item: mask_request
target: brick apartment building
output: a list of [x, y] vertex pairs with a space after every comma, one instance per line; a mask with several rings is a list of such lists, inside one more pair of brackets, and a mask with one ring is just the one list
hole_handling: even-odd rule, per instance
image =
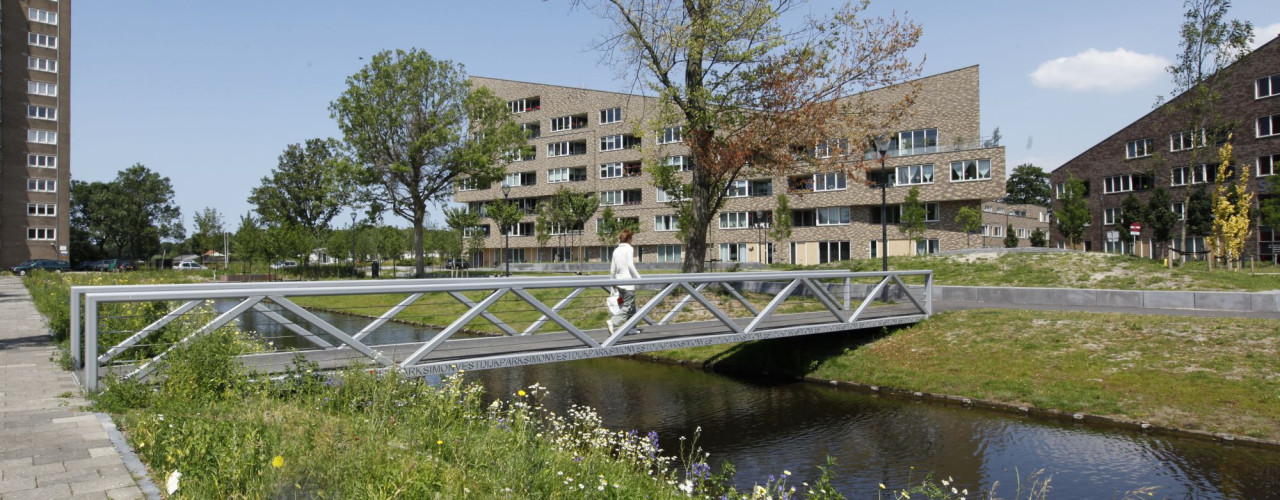
[[0, 266], [7, 268], [28, 259], [67, 259], [69, 242], [70, 122], [70, 68], [71, 0], [5, 0], [0, 8]]
[[[1126, 228], [1118, 228], [1114, 222], [1121, 212], [1122, 201], [1133, 192], [1145, 205], [1155, 186], [1162, 186], [1170, 193], [1171, 209], [1181, 220], [1185, 219], [1187, 197], [1199, 185], [1211, 193], [1218, 168], [1217, 144], [1206, 144], [1230, 130], [1237, 168], [1248, 168], [1252, 176], [1251, 189], [1255, 194], [1255, 210], [1260, 197], [1277, 195], [1266, 193], [1261, 177], [1280, 173], [1280, 38], [1270, 40], [1214, 77], [1225, 78], [1225, 91], [1217, 106], [1223, 119], [1217, 125], [1219, 134], [1188, 130], [1189, 117], [1177, 108], [1190, 96], [1185, 93], [1145, 115], [1053, 171], [1051, 175], [1056, 201], [1071, 174], [1085, 183], [1092, 221], [1084, 236], [1083, 249], [1092, 251], [1125, 252], [1135, 250], [1138, 255], [1154, 257], [1156, 243], [1149, 228], [1144, 226], [1134, 249]], [[1280, 230], [1258, 226], [1246, 247], [1246, 254], [1269, 260], [1280, 246]], [[1203, 235], [1188, 235], [1184, 242], [1181, 237], [1183, 229], [1180, 221], [1174, 229], [1174, 249], [1202, 252], [1205, 248]], [[1122, 237], [1117, 242], [1108, 242], [1107, 231], [1119, 231]], [[1061, 247], [1065, 238], [1055, 229], [1055, 243]]]
[[[582, 227], [555, 231], [546, 248], [540, 248], [534, 235], [534, 215], [540, 203], [545, 203], [560, 186], [599, 195], [602, 209], [610, 205], [616, 217], [635, 219], [641, 229], [633, 240], [640, 262], [681, 263], [685, 245], [677, 239], [675, 211], [644, 169], [644, 154], [654, 154], [672, 165], [689, 165], [677, 123], [653, 137], [643, 136], [657, 112], [658, 101], [644, 96], [488, 78], [472, 77], [473, 84], [486, 87], [508, 102], [516, 121], [529, 130], [532, 155], [508, 164], [509, 197], [529, 213], [510, 233], [511, 262], [557, 262], [577, 253], [571, 245], [587, 245], [586, 260], [607, 260], [610, 252], [596, 237], [598, 218]], [[954, 221], [959, 209], [1004, 196], [1005, 148], [985, 143], [980, 139], [979, 74], [977, 65], [919, 79], [921, 89], [911, 113], [901, 121], [898, 133], [893, 135], [886, 166], [890, 185], [886, 190], [888, 207], [889, 255], [907, 255], [965, 248], [966, 235]], [[868, 186], [864, 179], [834, 171], [782, 176], [747, 176], [728, 188], [732, 194], [709, 229], [707, 259], [723, 263], [780, 263], [813, 264], [881, 255], [880, 188]], [[911, 187], [918, 187], [927, 211], [927, 231], [918, 245], [898, 232], [899, 206]], [[462, 182], [455, 193], [455, 200], [481, 212], [487, 203], [504, 197], [499, 184], [475, 186]], [[780, 244], [770, 239], [767, 228], [780, 193], [787, 194], [792, 215], [792, 238]], [[472, 265], [492, 265], [500, 261], [504, 240], [493, 221], [485, 218], [486, 250]], [[903, 85], [869, 91], [868, 99], [898, 99], [907, 89]], [[556, 232], [583, 230], [576, 243], [562, 240]], [[817, 156], [833, 154], [821, 144], [812, 153]], [[884, 178], [877, 159], [873, 179]]]

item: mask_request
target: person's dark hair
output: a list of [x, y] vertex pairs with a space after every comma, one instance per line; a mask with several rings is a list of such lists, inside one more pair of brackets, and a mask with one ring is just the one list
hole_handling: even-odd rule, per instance
[[634, 232], [630, 229], [623, 229], [619, 234], [618, 238], [620, 243], [630, 243]]

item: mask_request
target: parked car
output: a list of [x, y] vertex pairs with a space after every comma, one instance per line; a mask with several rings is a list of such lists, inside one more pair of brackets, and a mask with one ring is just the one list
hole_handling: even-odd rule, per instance
[[445, 267], [449, 269], [467, 269], [470, 267], [469, 262], [464, 259], [450, 259], [446, 262]]
[[128, 259], [118, 261], [116, 269], [120, 271], [135, 271], [137, 268], [137, 262], [133, 260], [126, 260]]
[[173, 267], [174, 270], [202, 270], [207, 268], [198, 263], [191, 261], [180, 261], [182, 262], [175, 263]]
[[283, 269], [294, 268], [298, 267], [298, 262], [291, 260], [285, 260], [272, 263], [270, 266], [271, 269]]
[[101, 261], [94, 260], [79, 261], [73, 270], [80, 271], [95, 271]]
[[68, 262], [63, 260], [37, 259], [26, 261], [12, 268], [13, 272], [18, 275], [25, 275], [28, 271], [39, 270], [50, 271], [60, 273], [64, 271], [68, 271], [70, 267]]

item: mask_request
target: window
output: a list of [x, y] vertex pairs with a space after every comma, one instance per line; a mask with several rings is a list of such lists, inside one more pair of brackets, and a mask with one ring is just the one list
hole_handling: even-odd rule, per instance
[[1276, 135], [1280, 135], [1280, 114], [1257, 118], [1257, 132], [1256, 137], [1260, 138], [1264, 137], [1268, 137]]
[[1217, 168], [1211, 165], [1201, 164], [1185, 167], [1180, 167], [1174, 170], [1182, 169], [1189, 174], [1191, 184], [1212, 183], [1216, 178]]
[[563, 141], [548, 144], [548, 157], [555, 157], [586, 154], [586, 141]]
[[850, 223], [850, 207], [829, 207], [825, 208], [819, 208], [815, 209], [816, 220], [818, 226], [847, 225]]
[[[889, 205], [885, 207], [886, 220], [885, 224], [897, 224], [901, 222], [901, 210], [900, 205]], [[869, 207], [870, 221], [873, 224], [881, 224], [881, 207], [877, 206]]]
[[603, 179], [612, 178], [618, 178], [623, 176], [623, 162], [611, 162], [613, 163], [600, 164], [600, 170], [599, 177]]
[[682, 261], [682, 245], [675, 244], [677, 245], [657, 245], [657, 262], [664, 263], [677, 263]]
[[678, 217], [675, 215], [660, 215], [655, 216], [654, 231], [659, 232], [663, 232], [678, 231]]
[[907, 155], [922, 154], [936, 152], [937, 148], [937, 129], [923, 129], [919, 130], [907, 131], [898, 133], [898, 155]]
[[675, 201], [687, 201], [690, 199], [686, 196], [682, 196], [682, 190], [676, 189], [670, 193], [662, 188], [657, 188], [656, 196], [657, 202], [664, 203]]
[[772, 179], [759, 179], [757, 180], [751, 180], [749, 184], [749, 196], [756, 197], [772, 196]]
[[1031, 230], [1026, 228], [1017, 228], [1016, 230], [1017, 238], [1026, 239], [1030, 237]]
[[829, 191], [842, 190], [846, 189], [846, 178], [844, 172], [829, 172], [829, 173], [814, 174], [814, 191]]
[[536, 172], [518, 172], [516, 173], [508, 173], [503, 181], [510, 187], [528, 186], [536, 185]]
[[1126, 158], [1129, 159], [1144, 157], [1149, 156], [1153, 153], [1154, 145], [1154, 139], [1147, 138], [1128, 142], [1126, 148]]
[[508, 228], [507, 236], [533, 236], [535, 231], [534, 223], [530, 222], [519, 222]]
[[571, 225], [564, 225], [552, 224], [548, 232], [552, 235], [578, 235], [583, 234], [583, 224]]
[[57, 121], [57, 108], [45, 106], [28, 105], [27, 116], [31, 118]]
[[484, 187], [477, 179], [469, 178], [463, 178], [465, 179], [460, 179], [456, 182], [457, 190], [460, 191], [472, 191], [480, 189]]
[[36, 240], [47, 241], [56, 240], [56, 228], [28, 228], [28, 240]]
[[1276, 154], [1274, 155], [1257, 157], [1257, 176], [1261, 177], [1280, 174], [1280, 169], [1277, 168], [1277, 164], [1280, 163], [1280, 154]]
[[967, 160], [951, 162], [951, 182], [957, 182], [965, 181], [986, 180], [991, 179], [991, 171], [990, 160], [985, 159], [981, 160]]
[[553, 132], [583, 128], [587, 125], [587, 117], [584, 113], [578, 115], [574, 115], [552, 118], [550, 121], [550, 130]]
[[677, 126], [675, 127], [665, 127], [663, 130], [661, 135], [658, 140], [658, 144], [669, 144], [682, 142], [682, 127]]
[[513, 100], [507, 103], [509, 110], [513, 113], [523, 113], [540, 109], [540, 100], [537, 96], [533, 97]]
[[56, 49], [58, 45], [58, 38], [55, 36], [31, 32], [28, 35], [28, 41], [29, 45]]
[[616, 123], [622, 121], [622, 112], [621, 108], [600, 109], [600, 118], [599, 122], [602, 124]]
[[720, 214], [719, 221], [719, 229], [742, 229], [750, 227], [750, 212], [725, 212]]
[[1127, 174], [1125, 175], [1104, 178], [1104, 194], [1134, 191], [1133, 174]]
[[58, 25], [58, 13], [34, 8], [28, 8], [28, 17], [30, 21], [54, 25]]
[[1065, 194], [1066, 190], [1066, 183], [1059, 183], [1054, 186], [1054, 195], [1055, 199], [1061, 199], [1064, 194]]
[[727, 185], [726, 190], [726, 197], [732, 198], [748, 196], [748, 190], [749, 182], [746, 180], [734, 180]]
[[1259, 99], [1273, 96], [1280, 95], [1280, 74], [1277, 74], [1257, 79], [1255, 87], [1255, 97]]
[[847, 138], [840, 138], [821, 141], [814, 147], [814, 157], [819, 158], [827, 158], [835, 154], [845, 156], [849, 154], [849, 142]]
[[1177, 220], [1181, 221], [1185, 220], [1186, 216], [1185, 210], [1185, 206], [1183, 202], [1172, 202], [1170, 208], [1172, 212], [1176, 215]]
[[745, 262], [748, 252], [746, 243], [720, 243], [720, 260], [723, 262]]
[[1192, 131], [1180, 132], [1175, 132], [1170, 135], [1170, 151], [1173, 152], [1187, 150], [1205, 145], [1205, 132], [1202, 128], [1198, 134]]
[[28, 94], [56, 97], [58, 88], [57, 84], [35, 81], [28, 81]]
[[547, 183], [553, 183], [574, 182], [586, 180], [586, 171], [585, 167], [563, 167], [561, 168], [555, 168], [547, 170]]
[[57, 168], [57, 157], [52, 155], [47, 155], [29, 154], [27, 157], [27, 164], [30, 167], [45, 168]]
[[28, 69], [56, 73], [58, 72], [58, 65], [56, 60], [36, 57], [28, 57]]
[[1174, 167], [1171, 171], [1171, 186], [1185, 186], [1188, 180], [1187, 178], [1190, 172], [1190, 167]]
[[899, 167], [895, 169], [896, 174], [895, 177], [895, 185], [908, 185], [929, 184], [933, 183], [934, 173], [934, 167], [931, 163], [927, 165], [914, 165]]
[[539, 123], [535, 122], [521, 124], [521, 130], [525, 132], [526, 138], [531, 139], [540, 137], [540, 127]]
[[38, 130], [31, 129], [33, 130], [28, 130], [28, 142], [43, 144], [56, 145], [57, 143], [57, 132], [54, 131]]
[[623, 149], [623, 135], [616, 135], [604, 136], [600, 138], [600, 151], [614, 151]]
[[826, 263], [838, 261], [850, 260], [850, 245], [849, 241], [822, 241], [817, 244], [819, 252], [819, 263]]
[[479, 225], [467, 228], [464, 228], [463, 233], [465, 237], [471, 237], [475, 235], [482, 235], [486, 237], [490, 235], [490, 226], [486, 224]]
[[940, 203], [925, 203], [925, 222], [936, 222], [940, 220]]
[[691, 171], [691, 163], [687, 156], [679, 155], [681, 156], [668, 156], [665, 161], [665, 165], [673, 167], [677, 171]]
[[57, 216], [56, 204], [40, 204], [32, 203], [27, 205], [27, 212], [29, 216]]
[[1115, 224], [1116, 219], [1121, 216], [1122, 211], [1121, 208], [1108, 208], [1104, 210], [1104, 218], [1103, 225], [1111, 225]]
[[27, 181], [27, 190], [33, 192], [57, 192], [56, 184], [56, 180], [52, 179], [30, 178]]
[[600, 194], [600, 205], [604, 206], [623, 205], [623, 190], [613, 190], [611, 191], [602, 191]]
[[939, 239], [924, 239], [916, 242], [916, 255], [925, 255], [938, 253], [939, 249]]

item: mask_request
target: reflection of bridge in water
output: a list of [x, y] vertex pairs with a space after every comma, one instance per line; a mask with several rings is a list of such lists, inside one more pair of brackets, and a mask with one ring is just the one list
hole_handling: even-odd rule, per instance
[[[297, 336], [300, 348], [241, 356], [241, 363], [261, 373], [282, 373], [299, 353], [326, 369], [339, 369], [361, 363], [377, 368], [401, 370], [411, 376], [632, 354], [677, 348], [846, 331], [919, 322], [932, 314], [932, 272], [928, 271], [854, 272], [846, 271], [660, 274], [629, 280], [613, 280], [606, 276], [253, 283], [72, 287], [71, 318], [78, 318], [84, 304], [83, 357], [79, 321], [71, 321], [72, 352], [78, 365], [83, 363], [86, 387], [96, 389], [101, 375], [109, 371], [133, 377], [148, 377], [171, 348], [223, 327], [245, 314], [257, 314]], [[390, 295], [396, 300], [371, 315], [376, 317], [357, 331], [343, 331], [293, 301], [303, 297]], [[381, 326], [424, 309], [457, 318], [425, 341], [374, 344], [370, 341]], [[112, 331], [112, 306], [123, 303], [164, 303], [167, 313], [113, 345], [100, 345], [104, 333]], [[637, 285], [638, 313], [612, 334], [604, 329], [603, 301], [609, 286]], [[175, 336], [169, 332], [180, 318], [198, 318], [198, 326]], [[484, 324], [499, 335], [476, 338], [457, 334]], [[202, 306], [209, 300], [229, 301], [235, 305], [217, 314]]]

